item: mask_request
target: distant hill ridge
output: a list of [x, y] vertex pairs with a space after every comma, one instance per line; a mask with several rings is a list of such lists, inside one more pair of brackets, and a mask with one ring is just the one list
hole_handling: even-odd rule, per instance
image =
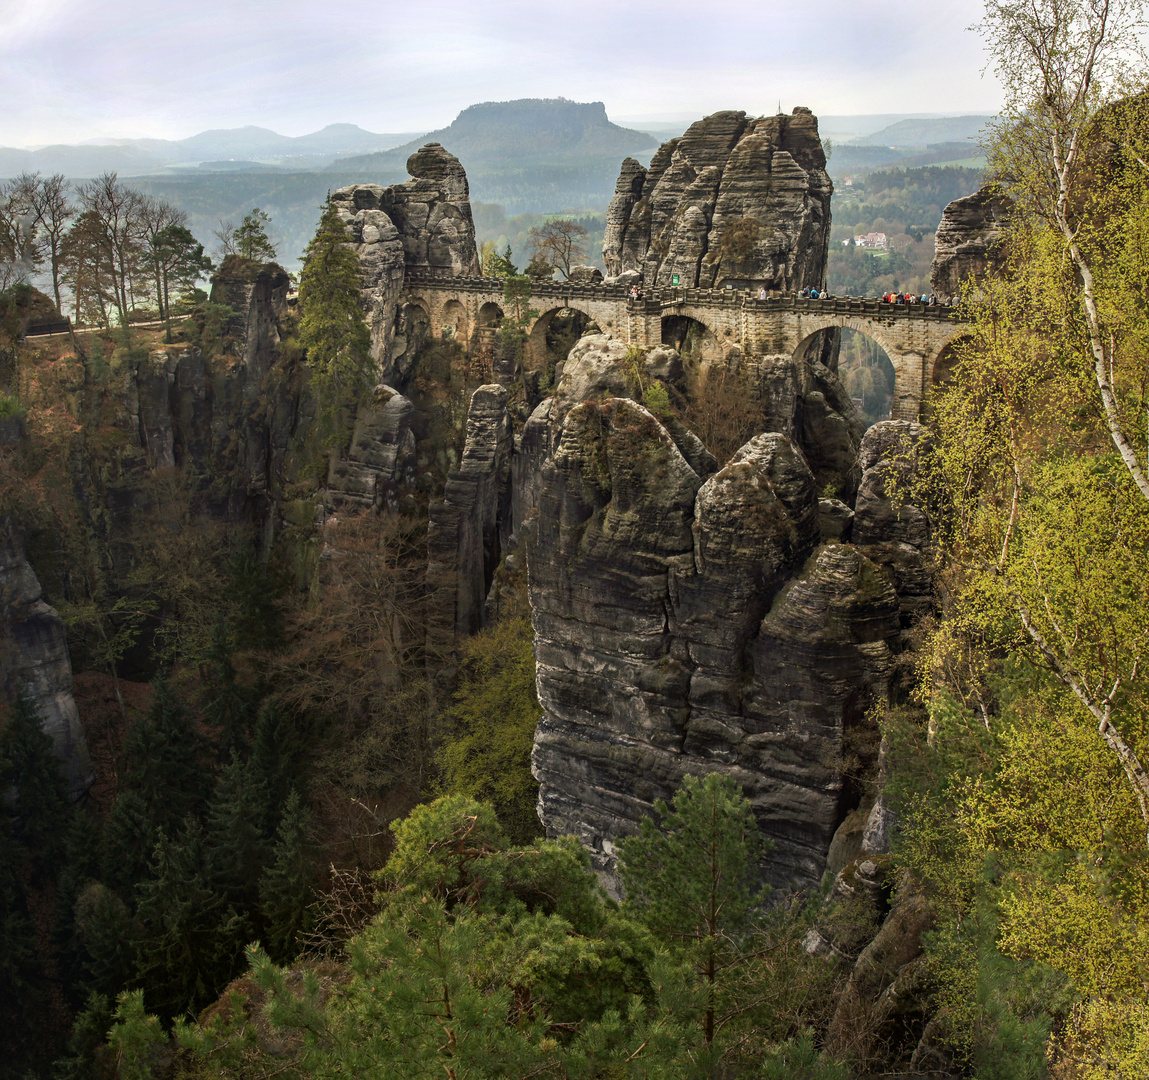
[[267, 158], [304, 169], [318, 169], [330, 164], [333, 158], [385, 149], [412, 138], [413, 133], [372, 133], [353, 124], [337, 123], [298, 137], [286, 136], [258, 126], [208, 130], [181, 140], [129, 139], [96, 145], [52, 145], [33, 150], [0, 147], [0, 177], [10, 177], [24, 171], [57, 172], [76, 178], [91, 177], [105, 171], [117, 171], [123, 176], [154, 174], [179, 164], [238, 159]]
[[977, 139], [985, 127], [995, 117], [988, 115], [969, 115], [965, 116], [902, 120], [871, 134], [849, 139], [850, 146], [879, 146], [903, 148], [917, 148], [938, 144]]
[[594, 166], [594, 158], [610, 158], [610, 167], [616, 175], [619, 160], [628, 155], [656, 149], [658, 143], [650, 134], [610, 123], [603, 102], [580, 103], [561, 98], [479, 103], [462, 110], [452, 124], [386, 152], [348, 158], [328, 168], [333, 171], [378, 169], [388, 173], [404, 167], [407, 157], [429, 141], [437, 141], [462, 161], [470, 176], [481, 171], [483, 166], [533, 163], [544, 158], [550, 163], [576, 158], [583, 166]]

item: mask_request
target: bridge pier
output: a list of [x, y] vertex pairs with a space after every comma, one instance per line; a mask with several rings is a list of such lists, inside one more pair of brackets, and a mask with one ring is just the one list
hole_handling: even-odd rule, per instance
[[895, 373], [894, 397], [891, 406], [891, 419], [918, 421], [925, 388], [925, 374], [926, 362], [924, 357], [916, 353], [910, 352], [891, 357]]

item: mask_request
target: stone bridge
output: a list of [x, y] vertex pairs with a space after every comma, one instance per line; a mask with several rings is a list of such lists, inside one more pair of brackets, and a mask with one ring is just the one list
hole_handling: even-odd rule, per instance
[[[841, 297], [807, 300], [791, 293], [764, 298], [743, 290], [671, 289], [653, 290], [635, 302], [623, 286], [565, 282], [534, 284], [529, 305], [540, 312], [529, 331], [527, 364], [540, 368], [545, 356], [547, 330], [556, 314], [568, 308], [580, 312], [625, 343], [645, 347], [665, 342], [695, 354], [702, 362], [718, 360], [731, 345], [739, 345], [746, 357], [803, 357], [821, 331], [834, 327], [851, 328], [873, 339], [889, 356], [896, 376], [892, 417], [917, 420], [924, 392], [942, 375], [947, 345], [968, 330], [948, 306], [892, 305], [876, 300]], [[464, 343], [475, 331], [494, 333], [503, 315], [503, 283], [501, 279], [450, 277], [409, 271], [404, 287], [403, 301], [423, 309], [433, 334], [452, 333]]]

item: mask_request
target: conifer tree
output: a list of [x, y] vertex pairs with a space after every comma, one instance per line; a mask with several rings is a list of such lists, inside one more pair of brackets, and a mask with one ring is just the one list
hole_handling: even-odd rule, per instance
[[72, 819], [73, 810], [50, 738], [43, 732], [35, 707], [23, 696], [12, 706], [0, 742], [0, 771], [5, 787], [14, 789], [16, 797], [17, 835], [27, 850], [38, 874], [56, 876], [64, 848], [64, 841]]
[[228, 762], [233, 755], [247, 757], [259, 697], [254, 690], [239, 683], [232, 661], [232, 649], [226, 621], [220, 618], [213, 629], [211, 640], [205, 660], [209, 695], [204, 710], [206, 723], [218, 731], [215, 741], [216, 755], [221, 762]]
[[207, 747], [190, 714], [176, 699], [171, 685], [162, 677], [154, 682], [154, 698], [147, 714], [132, 724], [124, 741], [125, 788], [139, 793], [155, 827], [174, 828], [189, 812], [202, 808], [211, 789], [210, 776], [205, 764]]
[[142, 792], [130, 789], [120, 792], [100, 839], [100, 846], [102, 870], [99, 877], [125, 897], [131, 897], [136, 884], [144, 878], [159, 832], [160, 824]]
[[259, 882], [259, 892], [265, 930], [264, 937], [268, 954], [278, 963], [288, 962], [295, 954], [298, 935], [309, 928], [312, 921], [312, 889], [315, 879], [313, 856], [316, 850], [310, 831], [310, 812], [302, 803], [298, 791], [291, 789], [276, 836], [273, 855]]
[[0, 798], [0, 1031], [5, 1033], [5, 1067], [12, 1067], [11, 1076], [18, 1076], [34, 1054], [37, 1030], [36, 1023], [45, 1006], [43, 971], [37, 955], [36, 938], [29, 916], [26, 893], [19, 874], [19, 864], [22, 854], [13, 834], [12, 822]]
[[324, 450], [336, 445], [346, 434], [340, 415], [341, 408], [353, 405], [360, 394], [370, 387], [375, 368], [370, 355], [370, 335], [363, 316], [360, 294], [360, 271], [358, 257], [349, 245], [347, 233], [329, 194], [316, 233], [306, 249], [299, 290], [299, 340], [307, 352], [311, 389], [317, 404], [317, 425]]
[[290, 793], [293, 788], [299, 789], [302, 782], [301, 767], [304, 747], [295, 723], [289, 714], [273, 701], [267, 701], [261, 707], [255, 727], [251, 757], [251, 767], [254, 775], [262, 786], [265, 801], [260, 814], [261, 827], [266, 836], [274, 835]]
[[267, 227], [271, 221], [270, 216], [257, 207], [244, 217], [240, 225], [234, 230], [233, 239], [235, 253], [248, 260], [260, 262], [270, 261], [276, 258], [277, 252], [267, 233]]
[[251, 769], [234, 756], [223, 770], [209, 806], [204, 839], [207, 871], [211, 885], [224, 899], [238, 910], [247, 911], [257, 907], [259, 878], [269, 853], [267, 839], [260, 825], [260, 812], [265, 804], [265, 788]]
[[161, 833], [153, 855], [149, 878], [140, 886], [139, 920], [148, 930], [138, 950], [137, 977], [146, 990], [148, 1007], [166, 1019], [200, 1009], [213, 1000], [243, 964], [243, 946], [254, 936], [249, 922], [211, 885], [202, 827], [190, 818], [176, 839]]
[[686, 954], [698, 991], [702, 1041], [707, 1052], [713, 1046], [726, 1016], [740, 1016], [743, 1004], [735, 999], [741, 966], [750, 956], [743, 950], [756, 915], [764, 904], [767, 890], [756, 888], [759, 858], [766, 848], [748, 801], [733, 781], [713, 772], [702, 779], [687, 775], [671, 806], [659, 799], [654, 806], [660, 825], [644, 818], [640, 833], [622, 842], [620, 872], [628, 904], [651, 929]]

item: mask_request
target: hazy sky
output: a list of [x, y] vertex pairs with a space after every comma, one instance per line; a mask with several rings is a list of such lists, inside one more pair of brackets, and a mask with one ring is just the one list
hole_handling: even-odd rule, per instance
[[481, 101], [561, 96], [580, 101], [603, 100], [611, 119], [679, 119], [733, 107], [759, 114], [806, 104], [820, 114], [900, 112], [986, 113], [996, 111], [1000, 98], [993, 79], [980, 77], [984, 59], [980, 39], [964, 29], [981, 16], [981, 0], [951, 0], [932, 4], [834, 0], [688, 0], [378, 0], [340, 5], [313, 0], [0, 0], [0, 145], [19, 146], [110, 137], [181, 138], [209, 128], [256, 124], [289, 135], [301, 135], [333, 122], [350, 122], [376, 132], [424, 131], [444, 126], [465, 106]]

